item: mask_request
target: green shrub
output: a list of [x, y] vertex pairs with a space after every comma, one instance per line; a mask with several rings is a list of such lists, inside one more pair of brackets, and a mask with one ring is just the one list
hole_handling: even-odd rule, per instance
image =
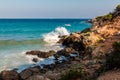
[[95, 18], [99, 21], [100, 20], [112, 20], [113, 16], [112, 13], [110, 13], [108, 14], [103, 16], [99, 16]]
[[109, 14], [108, 14], [104, 16], [103, 17], [104, 20], [111, 20], [113, 17], [111, 13]]
[[80, 70], [82, 69], [75, 68], [73, 68], [71, 69], [65, 73], [65, 74], [60, 77], [63, 77], [59, 80], [75, 80], [79, 78], [82, 80], [88, 80], [88, 76], [87, 78], [88, 74], [88, 73], [84, 71]]
[[118, 6], [117, 4], [116, 10], [119, 11], [120, 9], [120, 3]]
[[120, 68], [120, 42], [115, 42], [113, 45], [113, 49], [114, 49], [110, 54], [106, 56], [106, 69], [109, 70], [115, 68]]
[[118, 52], [120, 52], [120, 42], [115, 42], [113, 45], [114, 50]]

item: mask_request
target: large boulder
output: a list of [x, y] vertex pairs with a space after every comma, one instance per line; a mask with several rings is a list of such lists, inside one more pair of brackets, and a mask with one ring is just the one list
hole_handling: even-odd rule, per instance
[[62, 44], [67, 47], [71, 47], [76, 50], [79, 51], [84, 51], [85, 50], [85, 46], [86, 46], [83, 40], [84, 40], [84, 38], [81, 34], [80, 36], [80, 33], [74, 33], [72, 34], [66, 38], [64, 40], [63, 38]]
[[0, 80], [21, 80], [18, 73], [14, 70], [9, 71], [5, 70], [1, 72], [0, 75]]

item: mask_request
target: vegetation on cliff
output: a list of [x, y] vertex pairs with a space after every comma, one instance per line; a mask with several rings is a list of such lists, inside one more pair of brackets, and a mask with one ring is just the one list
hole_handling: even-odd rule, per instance
[[111, 54], [108, 55], [106, 59], [106, 69], [109, 70], [116, 68], [120, 68], [120, 62], [119, 64], [120, 58], [120, 42], [114, 42], [113, 47], [113, 52], [112, 50]]

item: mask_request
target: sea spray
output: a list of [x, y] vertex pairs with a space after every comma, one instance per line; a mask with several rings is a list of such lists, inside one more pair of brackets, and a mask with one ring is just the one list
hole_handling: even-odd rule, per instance
[[59, 36], [68, 35], [70, 34], [68, 30], [64, 27], [58, 27], [55, 29], [56, 30], [49, 33], [43, 35], [43, 40], [48, 43], [57, 43], [55, 42], [59, 41], [60, 37], [59, 39]]

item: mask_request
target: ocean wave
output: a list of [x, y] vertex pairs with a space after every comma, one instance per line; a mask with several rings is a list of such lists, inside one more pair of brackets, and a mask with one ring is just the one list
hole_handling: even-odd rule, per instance
[[60, 37], [59, 39], [59, 36], [68, 35], [70, 34], [68, 30], [64, 27], [57, 27], [55, 30], [49, 33], [43, 35], [43, 40], [48, 43], [57, 43], [55, 42], [59, 41]]

